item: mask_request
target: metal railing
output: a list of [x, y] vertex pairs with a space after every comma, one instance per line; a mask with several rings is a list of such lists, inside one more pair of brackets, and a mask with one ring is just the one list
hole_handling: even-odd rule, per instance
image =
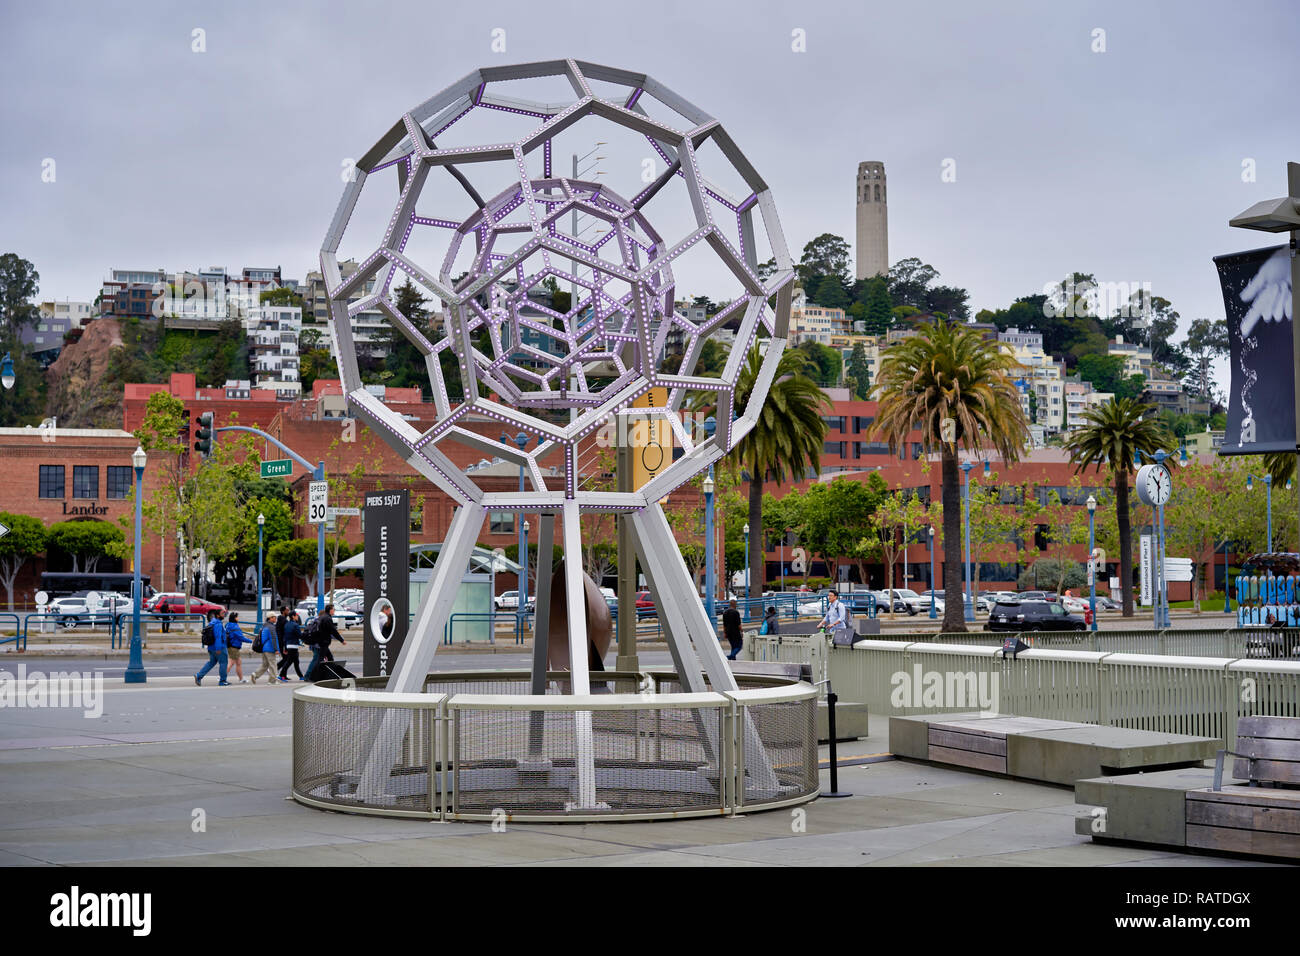
[[1034, 648], [1010, 657], [998, 646], [920, 641], [868, 640], [849, 647], [829, 647], [824, 639], [788, 637], [779, 643], [755, 636], [746, 643], [752, 658], [812, 664], [815, 680], [830, 678], [840, 699], [866, 704], [871, 713], [894, 715], [992, 710], [1001, 713], [1214, 737], [1233, 747], [1237, 718], [1251, 715], [1300, 716], [1300, 661]]
[[603, 672], [592, 675], [592, 694], [565, 694], [568, 672], [549, 673], [547, 695], [531, 695], [528, 672], [431, 673], [421, 694], [391, 694], [380, 689], [384, 679], [320, 682], [293, 692], [293, 798], [304, 804], [345, 812], [438, 819], [541, 821], [629, 820], [732, 814], [805, 802], [820, 793], [815, 722], [817, 691], [811, 685], [766, 680], [745, 682], [741, 690], [697, 693], [662, 692], [679, 687], [677, 675], [647, 672]]
[[1292, 658], [1300, 648], [1300, 630], [1271, 628], [1183, 629], [1172, 628], [1159, 630], [1054, 631], [940, 633], [932, 635], [904, 634], [882, 635], [880, 639], [982, 646], [1001, 646], [1005, 639], [1014, 637], [1035, 648], [1085, 650], [1102, 652], [1233, 658]]

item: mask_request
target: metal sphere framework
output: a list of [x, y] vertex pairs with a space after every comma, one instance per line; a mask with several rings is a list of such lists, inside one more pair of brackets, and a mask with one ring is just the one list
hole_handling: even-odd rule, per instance
[[[597, 509], [627, 514], [638, 561], [649, 582], [684, 691], [738, 690], [659, 501], [730, 451], [755, 425], [785, 348], [794, 275], [770, 189], [717, 120], [646, 75], [571, 59], [477, 70], [408, 112], [357, 162], [320, 251], [335, 353], [349, 407], [409, 463], [459, 504], [386, 691], [420, 694], [486, 510], [525, 510], [539, 515], [536, 624], [531, 694], [547, 692], [547, 627], [552, 547], [558, 538], [566, 555], [580, 554], [580, 511]], [[437, 414], [433, 426], [421, 432], [362, 387], [352, 318], [377, 309], [424, 357]], [[635, 492], [583, 488], [578, 450], [635, 405], [637, 416], [667, 423], [682, 454]], [[579, 123], [643, 143], [656, 172], [623, 194], [597, 179], [559, 176], [551, 163], [556, 140]], [[339, 250], [363, 191], [385, 170], [396, 182], [396, 203], [385, 227], [346, 279], [340, 271]], [[391, 791], [404, 731], [390, 711], [373, 726], [355, 791], [361, 803], [382, 804]], [[522, 466], [530, 482], [525, 491], [487, 493], [443, 451], [448, 440]], [[590, 710], [574, 710], [571, 806], [600, 811]], [[713, 316], [678, 311], [677, 269], [708, 257], [711, 290], [728, 281], [735, 292]], [[774, 794], [780, 789], [764, 744], [747, 714], [738, 731], [747, 776]], [[578, 699], [591, 693], [585, 620], [569, 614], [570, 692]], [[727, 362], [719, 375], [695, 375], [703, 343], [724, 326], [735, 335]], [[478, 117], [513, 122], [519, 136], [465, 146], [457, 136]], [[431, 322], [401, 313], [394, 282], [410, 279], [436, 307]], [[564, 593], [569, 607], [582, 607], [582, 561], [564, 561]], [[706, 436], [683, 426], [682, 409], [712, 407], [717, 429]], [[528, 442], [497, 441], [466, 426], [485, 417], [529, 438]], [[762, 359], [743, 408], [736, 406], [736, 388], [753, 347]], [[729, 745], [713, 731], [703, 732], [716, 774]], [[451, 183], [455, 200], [430, 208], [426, 194]], [[551, 81], [547, 99], [521, 99], [520, 87]], [[547, 488], [543, 467], [564, 478], [563, 488]], [[530, 740], [530, 773], [546, 762]], [[644, 407], [651, 389], [668, 398], [655, 408]], [[449, 388], [448, 373], [454, 366], [459, 388]], [[557, 99], [555, 80], [569, 93]]]

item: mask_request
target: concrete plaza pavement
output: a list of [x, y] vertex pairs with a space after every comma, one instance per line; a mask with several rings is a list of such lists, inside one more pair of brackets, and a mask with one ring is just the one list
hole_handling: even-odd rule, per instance
[[[793, 812], [789, 808], [749, 815], [646, 823], [512, 825], [497, 833], [486, 823], [443, 823], [370, 818], [310, 809], [287, 799], [290, 780], [290, 685], [216, 685], [214, 673], [198, 688], [189, 674], [164, 676], [159, 668], [146, 686], [123, 686], [118, 663], [106, 664], [102, 716], [92, 719], [73, 709], [0, 708], [0, 864], [9, 865], [557, 865], [790, 866], [794, 865], [1237, 866], [1260, 864], [1163, 850], [1096, 845], [1074, 834], [1073, 790], [892, 759], [843, 765], [887, 751], [885, 717], [872, 717], [872, 737], [840, 745], [840, 788], [854, 794], [846, 799], [822, 799]], [[522, 666], [511, 656], [439, 654], [438, 669], [452, 670]], [[198, 658], [173, 662], [192, 673]], [[645, 664], [664, 663], [656, 652]]]

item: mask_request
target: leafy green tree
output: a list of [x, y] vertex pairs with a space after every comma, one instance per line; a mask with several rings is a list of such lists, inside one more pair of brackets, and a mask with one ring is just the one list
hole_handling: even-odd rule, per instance
[[[887, 591], [894, 588], [894, 567], [900, 557], [904, 556], [916, 532], [927, 525], [929, 516], [927, 510], [916, 495], [901, 491], [894, 491], [886, 494], [871, 515], [870, 521], [877, 531], [880, 549], [884, 559]], [[905, 561], [903, 587], [908, 587], [907, 566]], [[893, 602], [890, 600], [890, 614], [893, 615]]]
[[44, 525], [37, 518], [8, 512], [0, 512], [0, 523], [9, 529], [8, 533], [0, 537], [0, 579], [4, 584], [8, 598], [8, 610], [14, 611], [13, 585], [19, 572], [27, 561], [45, 551], [47, 535]]
[[1017, 462], [1028, 438], [1028, 425], [1012, 378], [1016, 360], [996, 343], [985, 340], [975, 330], [940, 320], [883, 351], [874, 393], [879, 401], [875, 434], [883, 437], [895, 455], [910, 441], [913, 430], [918, 428], [926, 450], [940, 448], [944, 537], [945, 631], [965, 631], [960, 574], [960, 485], [958, 473], [958, 446], [971, 452], [990, 447], [1004, 462]]
[[278, 287], [273, 289], [266, 290], [259, 293], [259, 303], [265, 305], [303, 308], [304, 304], [302, 295], [287, 287]]
[[811, 340], [805, 340], [797, 347], [808, 357], [807, 373], [819, 386], [826, 387], [837, 386], [842, 375], [842, 356], [839, 351]]
[[852, 378], [854, 382], [853, 393], [855, 398], [866, 399], [870, 393], [870, 369], [866, 358], [865, 349], [861, 342], [856, 342], [853, 347], [847, 369], [847, 375]]
[[725, 367], [729, 351], [717, 340], [709, 338], [702, 343], [696, 363], [695, 370], [695, 375], [714, 377], [719, 376]]
[[1023, 590], [1034, 589], [1055, 588], [1058, 595], [1068, 588], [1074, 589], [1087, 587], [1086, 571], [1083, 565], [1070, 559], [1054, 558], [1040, 558], [1020, 574], [1017, 580], [1017, 587]]
[[952, 286], [940, 285], [926, 289], [926, 310], [935, 313], [943, 313], [952, 319], [964, 322], [969, 319], [970, 311], [968, 303], [969, 295], [967, 290]]
[[1116, 399], [1084, 411], [1085, 425], [1071, 433], [1065, 444], [1078, 473], [1089, 467], [1099, 470], [1108, 464], [1113, 475], [1119, 541], [1121, 586], [1123, 591], [1123, 616], [1133, 616], [1131, 519], [1129, 496], [1129, 476], [1135, 472], [1133, 462], [1137, 452], [1147, 456], [1172, 447], [1172, 438], [1154, 414], [1155, 408], [1130, 399]]
[[850, 257], [848, 244], [843, 238], [829, 233], [824, 233], [809, 241], [804, 247], [800, 261], [796, 269], [799, 279], [806, 291], [814, 288], [814, 280], [820, 281], [822, 276], [831, 276], [837, 279], [842, 286], [848, 283], [850, 273], [849, 269]]
[[295, 577], [305, 581], [309, 595], [317, 592], [315, 586], [318, 568], [317, 557], [317, 538], [297, 538], [277, 542], [268, 549], [265, 560], [266, 567], [274, 578]]
[[[1088, 519], [1086, 509], [1064, 504], [1059, 493], [1053, 490], [1049, 493], [1047, 502], [1039, 508], [1038, 518], [1044, 530], [1044, 536], [1050, 546], [1055, 545], [1058, 573], [1052, 583], [1059, 595], [1069, 585], [1066, 581], [1066, 571], [1069, 565], [1074, 564], [1067, 554], [1068, 549], [1080, 545], [1086, 545], [1088, 538]], [[1078, 500], [1080, 480], [1077, 472], [1070, 481], [1070, 500]]]
[[878, 473], [873, 473], [864, 481], [842, 477], [812, 485], [805, 494], [796, 499], [798, 507], [796, 527], [800, 542], [810, 550], [821, 555], [832, 581], [839, 581], [839, 566], [843, 558], [858, 560], [860, 576], [866, 574], [857, 551], [859, 542], [873, 534], [872, 516], [888, 495], [887, 485]]
[[95, 571], [101, 558], [112, 554], [114, 547], [121, 544], [124, 536], [121, 529], [108, 522], [96, 520], [57, 522], [49, 527], [47, 537], [47, 545], [55, 547], [69, 555], [73, 562], [72, 572], [90, 572]]
[[886, 280], [882, 277], [877, 276], [868, 283], [867, 295], [865, 305], [866, 333], [881, 336], [885, 335], [894, 322], [893, 304]]
[[0, 352], [17, 351], [22, 330], [35, 326], [39, 311], [31, 301], [36, 294], [39, 286], [39, 275], [32, 263], [14, 253], [0, 254]]
[[930, 286], [940, 275], [933, 267], [914, 257], [902, 259], [889, 268], [887, 279], [887, 292], [893, 303], [900, 305], [908, 305], [920, 311], [929, 311], [927, 295]]
[[816, 286], [815, 295], [809, 296], [812, 302], [825, 308], [846, 310], [851, 303], [842, 281], [838, 275], [829, 274], [821, 277]]
[[1076, 371], [1084, 381], [1090, 382], [1096, 391], [1114, 393], [1119, 389], [1123, 375], [1124, 361], [1120, 355], [1111, 356], [1103, 353], [1083, 355], [1078, 360]]
[[1212, 400], [1214, 393], [1214, 383], [1211, 372], [1212, 362], [1228, 354], [1229, 346], [1228, 332], [1225, 320], [1194, 319], [1191, 324], [1185, 342], [1185, 350], [1190, 360], [1192, 368], [1187, 384], [1191, 386], [1190, 390], [1204, 401]]
[[[258, 470], [254, 439], [250, 434], [234, 439], [227, 437], [215, 442], [211, 458], [199, 466], [184, 482], [179, 511], [179, 525], [186, 567], [197, 566], [204, 586], [207, 581], [207, 562], [221, 563], [229, 560], [247, 546], [246, 502], [240, 494], [240, 484]], [[187, 574], [186, 588], [187, 593], [191, 583]]]

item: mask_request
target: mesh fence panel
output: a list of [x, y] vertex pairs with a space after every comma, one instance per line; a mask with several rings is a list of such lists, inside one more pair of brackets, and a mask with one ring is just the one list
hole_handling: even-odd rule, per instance
[[[741, 718], [739, 735], [744, 749], [744, 803], [749, 806], [815, 794], [819, 788], [818, 754], [815, 727], [816, 699], [750, 705], [741, 709], [754, 733], [746, 733], [746, 721]], [[769, 761], [776, 781], [775, 792], [762, 772], [764, 760]]]
[[[491, 814], [495, 809], [522, 816], [603, 813], [646, 813], [722, 809], [718, 767], [718, 747], [723, 735], [723, 709], [713, 707], [561, 712], [454, 708], [452, 723], [454, 813], [472, 815]], [[580, 743], [585, 739], [588, 725], [595, 772], [595, 807], [581, 806], [578, 775]]]
[[[435, 726], [433, 710], [353, 705], [295, 699], [293, 791], [309, 799], [351, 808], [366, 807], [434, 814], [436, 791], [432, 798], [428, 781], [429, 735]], [[377, 771], [381, 791], [364, 800], [359, 792], [366, 761], [372, 750], [396, 755], [393, 766]]]

